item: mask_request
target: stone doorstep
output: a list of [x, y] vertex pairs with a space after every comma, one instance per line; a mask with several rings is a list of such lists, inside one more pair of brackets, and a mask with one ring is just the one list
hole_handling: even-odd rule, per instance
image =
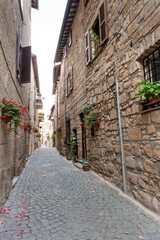
[[83, 170], [84, 171], [90, 171], [88, 170], [84, 170], [83, 167], [82, 161], [83, 162], [82, 160], [79, 160], [79, 162], [73, 162], [74, 166], [76, 166], [78, 168]]
[[15, 176], [12, 181], [12, 189], [14, 187], [17, 182], [19, 178], [19, 176]]
[[72, 163], [75, 164], [73, 165], [80, 169], [82, 169], [83, 166], [81, 162], [76, 162]]

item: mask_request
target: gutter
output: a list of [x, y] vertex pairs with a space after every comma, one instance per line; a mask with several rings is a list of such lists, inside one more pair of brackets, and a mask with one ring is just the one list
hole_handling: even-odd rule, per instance
[[115, 73], [116, 90], [117, 106], [118, 117], [119, 133], [120, 149], [121, 156], [122, 172], [123, 188], [123, 190], [125, 194], [127, 193], [126, 178], [126, 167], [124, 153], [123, 137], [123, 133], [121, 119], [121, 111], [120, 107], [119, 90], [118, 76], [117, 57], [117, 46], [116, 44], [119, 39], [121, 35], [119, 33], [115, 33], [114, 37], [116, 37], [116, 39], [114, 47], [114, 57]]

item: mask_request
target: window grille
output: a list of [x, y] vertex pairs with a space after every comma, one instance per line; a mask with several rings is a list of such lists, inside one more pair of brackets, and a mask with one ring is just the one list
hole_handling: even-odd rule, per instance
[[152, 82], [160, 81], [160, 48], [156, 50], [146, 58], [145, 58], [143, 62], [144, 72], [144, 76], [145, 80], [148, 80]]

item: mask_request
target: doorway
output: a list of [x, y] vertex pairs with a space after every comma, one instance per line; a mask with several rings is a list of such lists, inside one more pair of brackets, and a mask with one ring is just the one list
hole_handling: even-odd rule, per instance
[[87, 160], [87, 153], [86, 138], [86, 127], [85, 123], [84, 114], [82, 113], [81, 112], [80, 116], [82, 133], [82, 158], [86, 160]]

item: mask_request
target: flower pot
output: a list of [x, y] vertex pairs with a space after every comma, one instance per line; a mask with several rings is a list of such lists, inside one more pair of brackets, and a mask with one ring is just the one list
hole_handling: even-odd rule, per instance
[[146, 104], [144, 105], [146, 106], [150, 106], [154, 105], [158, 103], [160, 103], [160, 99], [159, 98], [157, 99], [153, 99], [153, 100]]
[[88, 163], [85, 163], [82, 168], [84, 172], [85, 171], [89, 171], [90, 169], [90, 167]]

